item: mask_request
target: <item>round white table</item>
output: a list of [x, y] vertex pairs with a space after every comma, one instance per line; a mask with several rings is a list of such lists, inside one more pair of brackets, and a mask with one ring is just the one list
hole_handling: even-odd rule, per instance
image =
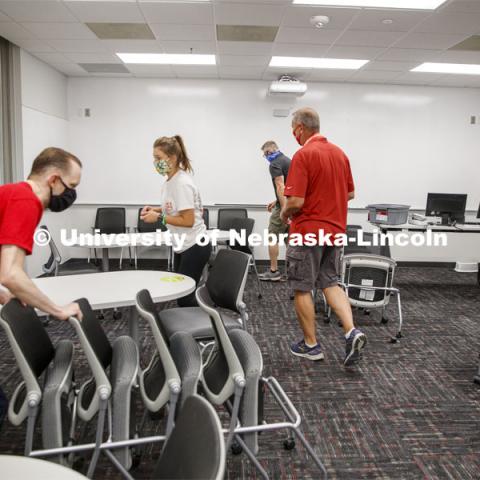
[[[170, 232], [159, 232], [148, 233], [125, 233], [113, 235], [105, 234], [79, 234], [79, 238], [67, 246], [102, 249], [102, 271], [105, 272], [109, 271], [109, 249], [114, 248], [133, 247], [135, 254], [135, 266], [136, 268], [137, 247], [146, 246], [162, 246], [166, 245], [169, 249], [169, 255], [168, 268], [173, 270], [173, 259], [171, 242], [172, 238]], [[214, 229], [207, 230], [207, 235], [216, 242], [227, 242], [230, 238], [230, 231]]]
[[[148, 289], [155, 304], [180, 298], [189, 294], [195, 290], [196, 286], [195, 282], [191, 277], [163, 271], [129, 270], [127, 271], [107, 272], [65, 276], [37, 278], [33, 280], [37, 287], [58, 305], [65, 305], [79, 298], [87, 298], [94, 310], [123, 307], [134, 307], [137, 293], [143, 289]], [[129, 323], [131, 336], [138, 342], [138, 318], [133, 308], [129, 308]]]
[[73, 470], [52, 462], [23, 456], [4, 455], [0, 455], [0, 473], [2, 480], [25, 480], [29, 479], [40, 480], [84, 480], [88, 478]]

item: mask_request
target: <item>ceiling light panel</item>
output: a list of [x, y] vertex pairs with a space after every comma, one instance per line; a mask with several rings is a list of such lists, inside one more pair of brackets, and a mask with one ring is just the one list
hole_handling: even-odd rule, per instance
[[355, 70], [359, 69], [369, 62], [369, 60], [347, 59], [323, 58], [299, 57], [291, 57], [273, 56], [269, 65], [270, 67], [293, 68], [324, 69], [336, 69]]
[[474, 75], [480, 75], [480, 64], [464, 64], [442, 63], [428, 63], [428, 62], [420, 65], [411, 70], [412, 72], [433, 73], [453, 74]]
[[216, 65], [216, 59], [215, 55], [193, 54], [164, 54], [146, 53], [142, 54], [134, 53], [117, 53], [117, 56], [126, 64], [146, 64], [169, 65]]
[[293, 0], [293, 4], [310, 5], [352, 7], [399, 9], [435, 10], [448, 0]]

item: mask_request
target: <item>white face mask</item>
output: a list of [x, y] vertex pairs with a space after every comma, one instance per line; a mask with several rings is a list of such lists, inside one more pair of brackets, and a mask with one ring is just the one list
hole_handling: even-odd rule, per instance
[[160, 175], [164, 176], [168, 174], [171, 170], [170, 164], [164, 159], [159, 159], [161, 160], [155, 160], [154, 165], [156, 170]]

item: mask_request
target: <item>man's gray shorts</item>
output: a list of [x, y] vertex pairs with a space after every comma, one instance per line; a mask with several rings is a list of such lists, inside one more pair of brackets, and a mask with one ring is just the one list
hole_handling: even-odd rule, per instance
[[339, 275], [341, 247], [327, 246], [288, 246], [286, 254], [288, 280], [290, 288], [296, 291], [308, 292], [316, 288], [323, 289], [337, 285], [339, 280]]

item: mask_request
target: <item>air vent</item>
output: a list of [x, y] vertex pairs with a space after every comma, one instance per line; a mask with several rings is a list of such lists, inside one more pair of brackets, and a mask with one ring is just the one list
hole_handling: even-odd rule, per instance
[[253, 26], [231, 25], [216, 25], [217, 35], [217, 41], [258, 42], [274, 42], [279, 27], [271, 26]]
[[458, 44], [450, 48], [449, 50], [466, 51], [475, 51], [479, 52], [480, 50], [480, 35], [475, 35], [470, 37]]
[[112, 40], [121, 39], [156, 39], [148, 24], [138, 23], [86, 23], [87, 27], [100, 39], [108, 39]]
[[127, 74], [132, 73], [122, 64], [112, 64], [90, 63], [82, 63], [78, 65], [89, 73], [100, 73], [123, 74]]

